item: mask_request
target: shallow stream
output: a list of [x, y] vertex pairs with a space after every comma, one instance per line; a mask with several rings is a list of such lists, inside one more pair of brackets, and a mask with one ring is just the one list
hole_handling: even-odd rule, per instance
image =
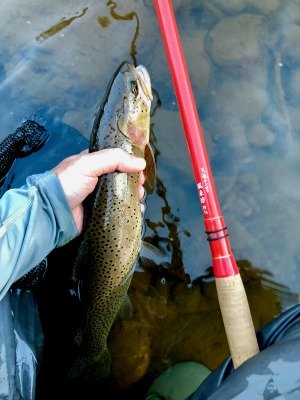
[[[200, 206], [179, 114], [152, 2], [148, 0], [114, 1], [3, 0], [1, 5], [0, 84], [1, 141], [29, 117], [33, 116], [50, 130], [51, 136], [44, 148], [25, 159], [15, 161], [8, 183], [12, 186], [20, 186], [28, 175], [50, 169], [63, 158], [87, 147], [94, 118], [113, 73], [123, 60], [146, 66], [150, 73], [154, 94], [151, 136], [157, 163], [157, 183], [153, 193], [146, 198], [145, 240], [157, 246], [165, 255], [160, 266], [142, 265], [148, 269], [135, 275], [130, 293], [137, 312], [130, 323], [116, 327], [112, 336], [112, 353], [124, 355], [124, 359], [115, 365], [116, 385], [123, 389], [137, 387], [136, 392], [144, 392], [143, 379], [147, 382], [172, 363], [188, 359], [195, 359], [213, 368], [229, 354], [225, 344], [216, 356], [212, 351], [224, 341], [214, 289], [207, 275], [211, 262]], [[257, 328], [283, 310], [299, 301], [300, 281], [299, 229], [300, 211], [300, 0], [174, 0], [174, 7], [221, 207], [230, 236], [232, 250], [244, 274], [254, 321]], [[55, 322], [60, 299], [50, 285], [41, 306], [45, 320]], [[59, 373], [43, 374], [39, 398], [54, 398], [53, 375], [60, 382]], [[63, 321], [58, 318], [58, 325], [51, 327], [57, 336], [50, 340], [52, 352]], [[61, 343], [57, 347], [62, 353], [52, 358], [59, 364], [64, 356]], [[57, 266], [48, 281], [61, 280]], [[138, 356], [136, 364], [125, 364], [136, 352]]]

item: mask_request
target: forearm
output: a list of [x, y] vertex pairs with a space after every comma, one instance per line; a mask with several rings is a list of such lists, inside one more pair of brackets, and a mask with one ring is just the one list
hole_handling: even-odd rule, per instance
[[30, 269], [34, 267], [56, 247], [64, 245], [77, 235], [77, 231], [70, 207], [67, 201], [58, 178], [53, 173], [47, 172], [43, 174], [34, 175], [28, 178], [25, 185], [18, 189], [12, 189], [6, 192], [0, 200], [0, 299], [5, 295], [11, 284], [27, 273]]

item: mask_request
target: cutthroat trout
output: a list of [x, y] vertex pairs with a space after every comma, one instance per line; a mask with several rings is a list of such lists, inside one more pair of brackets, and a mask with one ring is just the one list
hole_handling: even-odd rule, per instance
[[[79, 273], [80, 297], [83, 311], [81, 357], [71, 370], [70, 377], [102, 379], [109, 377], [111, 360], [107, 345], [108, 336], [114, 321], [125, 300], [141, 245], [142, 233], [142, 217], [137, 189], [139, 173], [132, 174], [113, 172], [101, 176], [94, 191], [85, 204], [85, 218], [83, 238], [75, 265], [75, 276]], [[153, 155], [149, 144], [150, 110], [152, 99], [150, 77], [145, 67], [139, 66], [135, 67], [125, 61], [117, 70], [93, 126], [90, 143], [90, 152], [106, 148], [120, 148], [131, 154], [146, 158], [147, 165], [146, 179], [151, 187], [155, 178], [155, 167]]]

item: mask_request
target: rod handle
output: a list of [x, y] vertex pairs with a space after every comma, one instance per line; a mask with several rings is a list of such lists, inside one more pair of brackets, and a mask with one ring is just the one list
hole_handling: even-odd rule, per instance
[[219, 278], [215, 278], [217, 293], [224, 325], [231, 354], [234, 368], [238, 367], [244, 362], [253, 356], [259, 353], [259, 348], [247, 298], [243, 283], [239, 273], [231, 276]]

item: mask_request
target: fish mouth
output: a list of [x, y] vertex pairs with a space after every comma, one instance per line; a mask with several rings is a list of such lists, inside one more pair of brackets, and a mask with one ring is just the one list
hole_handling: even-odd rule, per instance
[[153, 100], [153, 96], [152, 93], [150, 76], [146, 68], [142, 65], [138, 65], [136, 68], [137, 74], [137, 78], [139, 82], [142, 87], [145, 94], [149, 100]]

